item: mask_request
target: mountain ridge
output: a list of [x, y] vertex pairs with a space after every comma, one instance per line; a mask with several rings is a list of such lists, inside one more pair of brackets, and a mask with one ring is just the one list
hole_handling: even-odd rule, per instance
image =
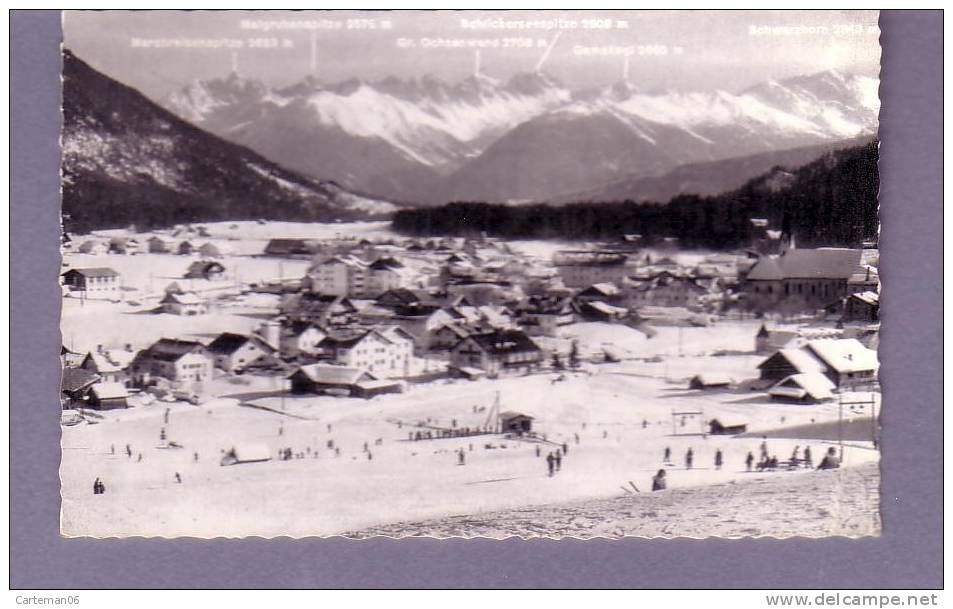
[[63, 53], [62, 207], [75, 231], [136, 225], [145, 227], [166, 226], [182, 222], [256, 218], [330, 220], [386, 215], [397, 209], [392, 203], [351, 192], [332, 181], [320, 181], [294, 173], [248, 149], [210, 134], [168, 112], [139, 92], [100, 73], [67, 49]]

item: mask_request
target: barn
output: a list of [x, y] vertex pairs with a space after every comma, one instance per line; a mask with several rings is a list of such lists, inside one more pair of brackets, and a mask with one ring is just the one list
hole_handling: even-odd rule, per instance
[[534, 417], [522, 413], [511, 411], [501, 412], [499, 416], [502, 431], [505, 433], [516, 433], [520, 435], [524, 433], [528, 433], [532, 431], [532, 423]]
[[99, 410], [107, 410], [124, 408], [128, 408], [128, 392], [126, 387], [122, 383], [114, 382], [102, 382], [92, 385], [90, 390], [88, 400], [88, 407]]

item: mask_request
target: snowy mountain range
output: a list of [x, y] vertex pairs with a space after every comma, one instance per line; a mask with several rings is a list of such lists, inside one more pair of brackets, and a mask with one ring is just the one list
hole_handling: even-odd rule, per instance
[[351, 192], [335, 183], [296, 174], [250, 150], [206, 132], [164, 110], [137, 91], [101, 74], [67, 50], [63, 54], [62, 210], [71, 216], [74, 231], [137, 225], [141, 227], [169, 226], [180, 222], [266, 218], [304, 220], [325, 220], [388, 215], [397, 209], [395, 204]]
[[329, 84], [311, 77], [293, 86], [277, 89], [232, 73], [226, 78], [195, 82], [174, 93], [164, 104], [174, 113], [208, 131], [245, 146], [286, 167], [312, 176], [336, 179], [346, 186], [412, 203], [433, 204], [451, 200], [543, 200], [629, 178], [659, 175], [681, 165], [834, 142], [876, 134], [879, 108], [878, 79], [829, 71], [780, 81], [768, 81], [738, 93], [722, 92], [645, 91], [628, 81], [598, 89], [574, 92], [544, 73], [521, 73], [504, 82], [480, 74], [452, 84], [430, 76], [415, 81], [389, 78], [373, 82], [355, 80]]

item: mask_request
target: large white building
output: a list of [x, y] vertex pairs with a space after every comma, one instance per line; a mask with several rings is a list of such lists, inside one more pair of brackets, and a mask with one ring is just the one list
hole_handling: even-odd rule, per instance
[[362, 297], [374, 298], [392, 289], [410, 287], [409, 274], [403, 264], [391, 257], [380, 258], [370, 263], [353, 256], [333, 256], [311, 267], [308, 272], [311, 290], [318, 293], [339, 296]]
[[409, 376], [414, 347], [414, 340], [412, 336], [397, 326], [382, 328], [376, 328], [355, 336], [347, 338], [328, 337], [321, 343], [321, 347], [333, 360], [336, 364], [367, 371], [379, 378], [396, 378]]

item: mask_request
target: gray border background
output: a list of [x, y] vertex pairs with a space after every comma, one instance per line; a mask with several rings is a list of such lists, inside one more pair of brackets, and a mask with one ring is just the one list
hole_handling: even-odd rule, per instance
[[59, 535], [59, 360], [58, 148], [61, 36], [59, 11], [10, 11], [11, 53], [11, 145], [10, 582], [12, 588], [493, 588], [940, 588], [942, 582], [942, 11], [891, 11], [882, 13], [881, 187], [883, 318], [881, 357], [886, 409], [883, 414], [883, 537], [870, 539], [758, 540], [490, 541], [291, 539], [265, 540], [60, 539]]

